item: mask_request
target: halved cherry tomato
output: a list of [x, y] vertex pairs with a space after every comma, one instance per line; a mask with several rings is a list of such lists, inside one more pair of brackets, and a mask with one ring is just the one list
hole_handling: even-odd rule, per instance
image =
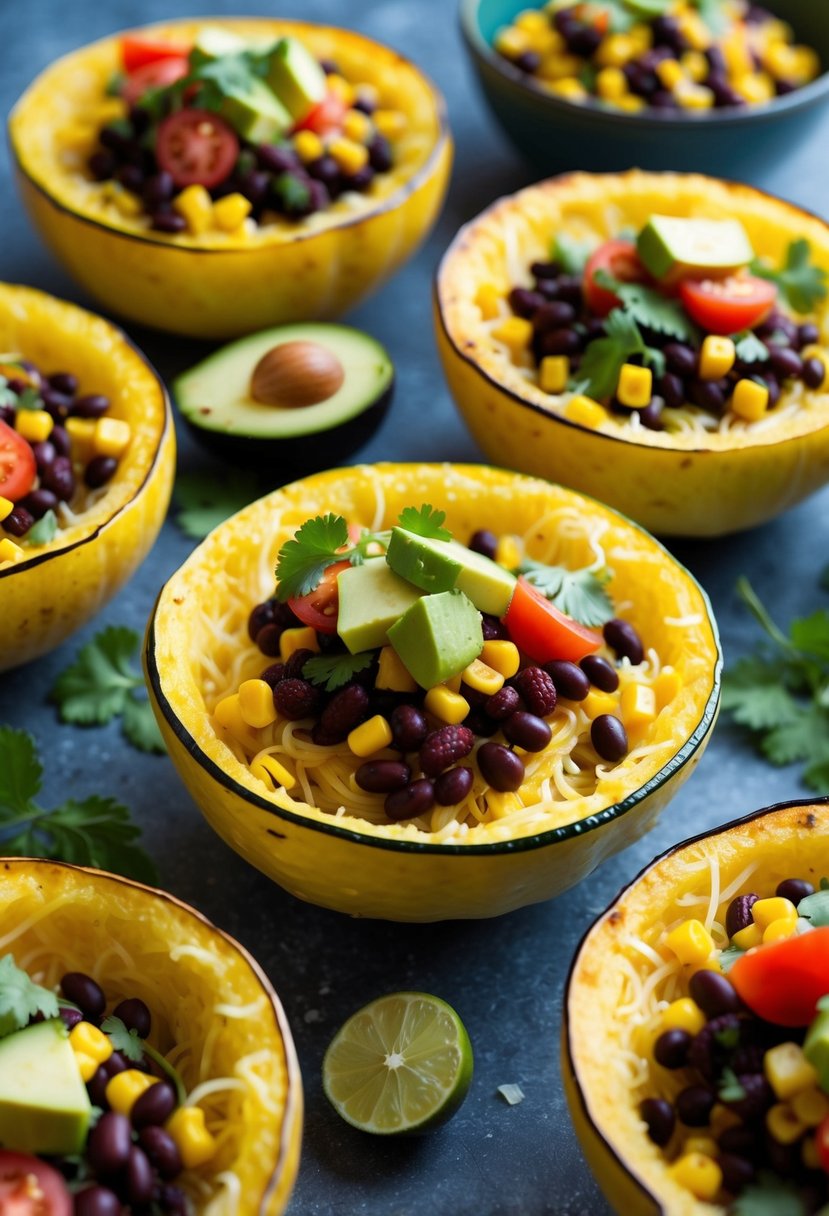
[[815, 1018], [817, 1000], [829, 993], [829, 926], [815, 929], [789, 939], [759, 947], [738, 959], [729, 972], [729, 978], [741, 999], [758, 1016], [776, 1025], [799, 1027], [807, 1026]]
[[69, 1191], [61, 1175], [49, 1165], [33, 1156], [0, 1149], [0, 1213], [4, 1216], [71, 1216], [72, 1202]]
[[32, 488], [36, 473], [35, 459], [31, 446], [14, 429], [4, 422], [0, 420], [0, 496], [15, 502], [26, 496]]
[[523, 578], [519, 578], [504, 620], [512, 640], [519, 649], [538, 662], [562, 659], [576, 662], [599, 648], [602, 643], [602, 636], [579, 623], [556, 608], [546, 597]]
[[337, 629], [338, 600], [337, 576], [343, 570], [349, 568], [351, 564], [347, 559], [333, 564], [326, 569], [318, 586], [307, 595], [291, 598], [286, 602], [296, 616], [305, 624], [324, 634], [335, 634]]
[[216, 114], [206, 110], [186, 108], [172, 114], [161, 122], [158, 128], [156, 142], [156, 157], [160, 168], [170, 173], [176, 186], [181, 188], [198, 183], [208, 188], [218, 185], [229, 175], [235, 165], [239, 152], [238, 138], [232, 128]]
[[345, 102], [336, 93], [330, 92], [319, 102], [299, 121], [295, 125], [296, 130], [306, 129], [322, 135], [342, 127], [343, 120], [348, 108]]
[[189, 68], [188, 59], [179, 57], [177, 58], [168, 58], [146, 64], [136, 69], [127, 76], [121, 87], [121, 94], [128, 105], [133, 106], [148, 92], [155, 89], [165, 88], [187, 75]]
[[583, 279], [583, 289], [587, 305], [593, 313], [599, 316], [605, 316], [621, 303], [614, 293], [595, 282], [596, 272], [603, 271], [619, 281], [627, 283], [643, 283], [649, 281], [649, 275], [639, 258], [636, 246], [632, 242], [619, 239], [612, 239], [604, 243], [593, 252], [585, 267]]
[[679, 286], [680, 297], [687, 312], [696, 323], [709, 332], [725, 335], [752, 328], [765, 318], [771, 310], [777, 295], [775, 283], [749, 275], [739, 275], [720, 280], [683, 280]]
[[191, 48], [188, 44], [169, 42], [136, 35], [125, 35], [121, 40], [121, 54], [124, 70], [130, 74], [147, 65], [170, 59], [187, 59]]

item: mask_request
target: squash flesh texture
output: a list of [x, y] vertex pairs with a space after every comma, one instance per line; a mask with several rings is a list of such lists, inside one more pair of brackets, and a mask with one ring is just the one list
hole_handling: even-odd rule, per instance
[[[708, 903], [676, 908], [675, 900], [693, 893], [708, 895], [710, 888], [709, 857], [719, 862], [720, 890], [726, 890], [750, 864], [756, 867], [731, 897], [751, 892], [772, 893], [781, 880], [795, 876], [810, 880], [816, 885], [829, 868], [829, 803], [775, 809], [676, 850], [650, 867], [607, 911], [587, 935], [575, 963], [566, 1000], [565, 1043], [573, 1069], [570, 1105], [577, 1113], [583, 1100], [592, 1126], [578, 1114], [576, 1120], [582, 1142], [600, 1183], [612, 1201], [621, 1176], [623, 1186], [630, 1188], [630, 1172], [640, 1182], [639, 1203], [624, 1212], [655, 1211], [654, 1200], [675, 1216], [699, 1216], [726, 1211], [721, 1206], [702, 1203], [668, 1177], [666, 1154], [649, 1140], [637, 1110], [641, 1098], [655, 1092], [648, 1084], [633, 1090], [623, 1063], [623, 1053], [632, 1051], [646, 1055], [633, 1017], [616, 1015], [629, 999], [629, 968], [645, 980], [654, 966], [629, 944], [634, 936], [654, 946], [662, 925], [685, 915], [704, 920]], [[657, 1068], [658, 1092], [671, 1096], [684, 1085], [684, 1070], [678, 1076]], [[721, 904], [716, 920], [723, 924], [726, 905]]]
[[[256, 1054], [253, 1082], [247, 1080], [244, 1090], [228, 1090], [202, 1102], [210, 1126], [221, 1135], [217, 1155], [199, 1174], [208, 1179], [224, 1170], [232, 1170], [241, 1182], [240, 1208], [227, 1208], [227, 1214], [274, 1216], [283, 1208], [295, 1174], [298, 1156], [302, 1101], [298, 1069], [282, 1011], [266, 978], [246, 955], [214, 927], [173, 898], [108, 875], [42, 862], [13, 859], [3, 861], [4, 877], [0, 902], [0, 940], [22, 968], [39, 971], [39, 981], [51, 986], [69, 969], [94, 975], [105, 991], [110, 1009], [121, 999], [136, 996], [146, 1001], [154, 1017], [150, 1043], [168, 1057], [181, 1073], [188, 1091], [211, 1078], [238, 1076], [235, 1065], [245, 1056]], [[224, 1016], [215, 1007], [239, 1005], [251, 1009], [245, 1016]], [[258, 1206], [273, 1182], [271, 1202]], [[198, 1212], [206, 1202], [193, 1192]]]

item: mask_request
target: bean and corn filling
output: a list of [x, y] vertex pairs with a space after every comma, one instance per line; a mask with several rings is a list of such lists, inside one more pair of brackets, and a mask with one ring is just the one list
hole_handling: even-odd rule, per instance
[[659, 948], [664, 957], [679, 960], [685, 993], [661, 1008], [649, 1050], [651, 1095], [641, 1101], [640, 1112], [650, 1139], [670, 1156], [669, 1175], [700, 1200], [725, 1204], [729, 1212], [743, 1211], [738, 1201], [748, 1187], [789, 1203], [785, 1210], [810, 1216], [829, 1203], [829, 890], [825, 879], [819, 890], [802, 878], [787, 878], [772, 893], [739, 895], [729, 903], [725, 919], [728, 946], [719, 951], [704, 924], [695, 918], [682, 921], [666, 932]]
[[619, 2], [552, 0], [541, 8], [522, 10], [511, 24], [500, 29], [494, 39], [494, 49], [541, 88], [563, 99], [635, 113], [645, 110], [665, 113], [763, 105], [812, 81], [822, 71], [819, 57], [811, 47], [795, 44], [792, 28], [763, 7], [740, 0], [726, 0], [714, 5], [670, 0], [642, 4], [635, 0]]

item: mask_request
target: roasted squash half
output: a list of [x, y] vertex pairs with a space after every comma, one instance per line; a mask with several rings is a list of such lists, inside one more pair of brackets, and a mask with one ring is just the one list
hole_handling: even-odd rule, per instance
[[669, 1176], [666, 1152], [651, 1143], [637, 1109], [642, 1098], [656, 1092], [648, 1085], [654, 1063], [648, 1051], [654, 1035], [635, 994], [655, 970], [653, 950], [664, 923], [678, 916], [677, 900], [683, 899], [682, 913], [704, 919], [713, 899], [710, 918], [722, 924], [728, 901], [749, 891], [772, 892], [781, 880], [796, 875], [816, 883], [829, 869], [829, 798], [809, 802], [790, 802], [770, 807], [677, 846], [660, 856], [623, 890], [588, 931], [573, 962], [566, 991], [562, 1049], [562, 1071], [572, 1118], [584, 1153], [611, 1206], [622, 1216], [726, 1216], [724, 1206], [698, 1200]]
[[75, 306], [29, 288], [0, 284], [0, 350], [23, 354], [45, 372], [70, 371], [77, 376], [84, 391], [104, 394], [112, 400], [111, 415], [129, 421], [132, 439], [105, 494], [69, 526], [61, 527], [50, 544], [26, 547], [22, 560], [0, 563], [0, 601], [4, 618], [0, 637], [0, 672], [49, 652], [96, 613], [130, 577], [153, 545], [167, 511], [174, 476], [175, 438], [170, 407], [164, 385], [149, 363], [120, 330], [104, 319]]
[[[601, 499], [658, 534], [702, 537], [725, 534], [762, 523], [805, 498], [829, 480], [829, 391], [804, 393], [803, 408], [772, 421], [705, 436], [633, 429], [612, 417], [595, 430], [568, 420], [560, 412], [569, 395], [548, 395], [530, 381], [491, 338], [476, 298], [482, 284], [491, 284], [501, 296], [526, 282], [531, 262], [549, 259], [552, 240], [560, 233], [596, 245], [626, 229], [638, 231], [653, 213], [716, 218], [737, 217], [744, 225], [755, 249], [782, 266], [790, 241], [808, 238], [814, 263], [829, 272], [829, 226], [803, 210], [746, 186], [700, 176], [634, 171], [618, 175], [571, 174], [545, 181], [495, 203], [460, 230], [441, 262], [436, 279], [435, 306], [438, 345], [450, 389], [470, 429], [485, 452], [501, 464], [557, 480]], [[825, 346], [829, 341], [829, 302], [823, 300], [817, 315]]]
[[[246, 38], [266, 40], [294, 34], [318, 56], [335, 60], [346, 77], [376, 85], [386, 102], [405, 114], [408, 128], [397, 144], [397, 165], [379, 177], [373, 190], [353, 203], [339, 202], [300, 224], [267, 224], [244, 238], [226, 234], [165, 236], [121, 214], [83, 170], [101, 127], [121, 104], [104, 94], [108, 82], [120, 65], [118, 36], [110, 37], [65, 56], [43, 72], [16, 104], [9, 121], [10, 139], [23, 201], [41, 235], [78, 281], [112, 311], [149, 326], [202, 338], [225, 338], [292, 321], [336, 318], [394, 272], [412, 254], [431, 227], [445, 194], [453, 150], [441, 97], [423, 74], [394, 51], [351, 31], [290, 21], [223, 19], [218, 24]], [[154, 37], [190, 42], [205, 23], [189, 19], [143, 29]]]
[[286, 1206], [298, 1167], [303, 1103], [299, 1066], [284, 1011], [267, 977], [244, 949], [197, 911], [168, 894], [110, 874], [49, 861], [13, 858], [0, 860], [0, 946], [42, 983], [53, 986], [66, 971], [78, 970], [96, 977], [112, 1002], [137, 995], [152, 1010], [154, 1030], [149, 1042], [176, 1065], [189, 1093], [204, 1082], [226, 1077], [233, 1083], [202, 1098], [208, 1125], [221, 1139], [217, 1155], [210, 1163], [182, 1176], [181, 1184], [190, 1192], [195, 1212], [221, 1216], [278, 1216]]
[[[175, 766], [211, 825], [240, 854], [297, 896], [350, 914], [420, 921], [491, 916], [556, 895], [580, 880], [607, 857], [645, 833], [701, 757], [715, 719], [719, 694], [720, 650], [708, 599], [690, 575], [651, 537], [604, 506], [547, 483], [485, 466], [387, 464], [329, 471], [295, 483], [256, 502], [217, 528], [164, 586], [148, 627], [145, 659], [151, 699]], [[609, 588], [643, 638], [682, 673], [683, 687], [669, 713], [660, 714], [647, 757], [609, 767], [593, 793], [568, 804], [544, 803], [534, 817], [514, 826], [506, 818], [471, 829], [460, 844], [440, 842], [409, 824], [373, 824], [344, 808], [333, 816], [280, 790], [270, 793], [237, 758], [211, 719], [219, 679], [239, 661], [258, 662], [246, 632], [249, 609], [272, 593], [278, 549], [308, 517], [333, 511], [374, 530], [391, 525], [404, 507], [424, 502], [447, 511], [447, 526], [461, 539], [479, 528], [522, 534], [531, 528], [539, 544], [550, 538], [559, 510], [601, 522], [614, 576]], [[568, 552], [575, 566], [589, 561], [582, 538]]]

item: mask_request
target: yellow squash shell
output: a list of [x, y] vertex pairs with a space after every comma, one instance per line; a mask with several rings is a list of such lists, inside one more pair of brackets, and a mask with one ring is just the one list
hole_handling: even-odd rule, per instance
[[[242, 232], [168, 236], [150, 229], [140, 217], [124, 216], [84, 171], [101, 126], [121, 112], [122, 103], [104, 94], [109, 78], [121, 67], [117, 35], [72, 52], [45, 70], [21, 98], [10, 116], [10, 137], [23, 201], [41, 235], [78, 281], [110, 310], [145, 325], [202, 338], [227, 338], [287, 322], [337, 317], [392, 274], [411, 255], [430, 229], [445, 194], [453, 151], [441, 97], [425, 76], [399, 54], [358, 34], [337, 28], [264, 19], [220, 19], [220, 26], [261, 44], [289, 34], [301, 39], [316, 56], [336, 60], [345, 77], [378, 87], [385, 104], [404, 113], [407, 128], [396, 144], [396, 162], [390, 172], [379, 175], [370, 193], [342, 200], [299, 224], [275, 223]], [[192, 41], [206, 23], [190, 20], [149, 27], [140, 32], [185, 43]]]
[[[450, 389], [478, 444], [498, 463], [556, 480], [601, 499], [658, 534], [702, 537], [725, 534], [762, 523], [802, 500], [829, 480], [829, 390], [803, 392], [802, 407], [771, 425], [772, 416], [752, 428], [741, 423], [724, 432], [680, 434], [629, 428], [610, 417], [598, 429], [568, 420], [560, 411], [566, 398], [542, 392], [492, 339], [476, 298], [484, 285], [501, 297], [527, 282], [531, 262], [549, 260], [553, 239], [560, 233], [596, 245], [626, 230], [638, 231], [653, 213], [714, 218], [736, 217], [743, 223], [755, 251], [777, 266], [784, 264], [789, 242], [806, 237], [814, 264], [829, 272], [829, 225], [800, 209], [746, 186], [700, 176], [634, 171], [625, 174], [593, 175], [578, 173], [551, 179], [499, 200], [461, 230], [443, 258], [436, 280], [435, 307], [438, 344]], [[821, 302], [817, 317], [824, 347], [829, 345], [829, 303]], [[785, 393], [775, 413], [786, 409]]]
[[[491, 916], [550, 897], [578, 882], [604, 859], [645, 833], [701, 757], [715, 719], [719, 693], [720, 651], [710, 604], [690, 575], [652, 538], [600, 504], [544, 482], [481, 466], [389, 464], [329, 471], [295, 483], [256, 502], [217, 528], [164, 586], [148, 628], [145, 659], [151, 700], [175, 766], [211, 825], [240, 854], [298, 897], [355, 915], [417, 921]], [[235, 656], [250, 646], [246, 629], [249, 609], [272, 593], [277, 551], [307, 518], [332, 511], [374, 530], [392, 525], [403, 508], [424, 502], [447, 512], [446, 525], [461, 539], [480, 528], [523, 534], [548, 513], [563, 508], [602, 521], [614, 571], [611, 593], [626, 603], [626, 616], [664, 659], [681, 669], [685, 682], [671, 713], [661, 715], [655, 736], [656, 750], [641, 762], [615, 765], [599, 784], [596, 795], [570, 803], [565, 821], [552, 809], [518, 830], [502, 819], [473, 829], [470, 843], [438, 843], [405, 824], [373, 824], [345, 809], [335, 818], [279, 789], [271, 793], [234, 754], [211, 721], [217, 669], [229, 670]], [[584, 552], [574, 552], [575, 565], [590, 560]]]
[[0, 598], [3, 626], [0, 636], [0, 672], [47, 653], [94, 615], [131, 576], [156, 540], [169, 504], [175, 465], [175, 437], [168, 398], [160, 377], [120, 330], [107, 321], [76, 306], [31, 289], [0, 283], [0, 351], [22, 354], [45, 372], [66, 371], [78, 375], [82, 391], [105, 394], [111, 401], [111, 416], [127, 420], [131, 429], [131, 441], [103, 495], [70, 526], [62, 527], [48, 545], [28, 546], [21, 561], [0, 565]]

